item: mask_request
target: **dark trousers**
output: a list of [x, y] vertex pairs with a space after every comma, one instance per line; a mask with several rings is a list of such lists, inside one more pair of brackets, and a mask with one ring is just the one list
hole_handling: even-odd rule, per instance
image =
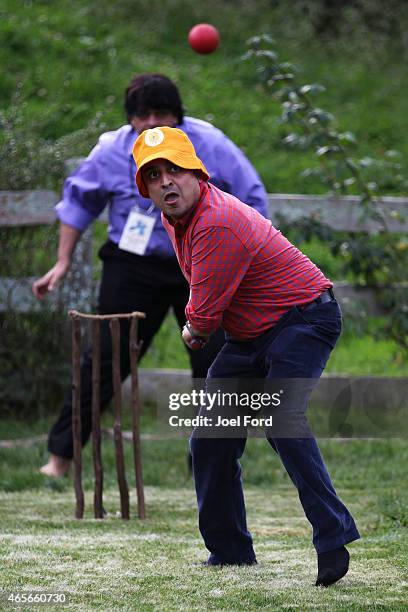
[[[138, 339], [143, 341], [140, 359], [144, 355], [168, 312], [172, 308], [181, 329], [185, 322], [184, 310], [189, 296], [189, 287], [182, 274], [176, 258], [164, 259], [137, 256], [121, 250], [113, 243], [109, 241], [101, 249], [99, 254], [103, 262], [103, 271], [98, 303], [98, 310], [102, 315], [123, 312], [141, 311], [146, 313], [146, 319], [139, 320]], [[68, 389], [64, 399], [60, 414], [49, 435], [48, 446], [49, 452], [70, 459], [73, 455], [72, 430], [72, 389]], [[83, 445], [89, 439], [91, 431], [92, 399], [92, 368], [91, 349], [83, 352], [81, 364], [81, 404], [82, 438]], [[111, 339], [108, 322], [101, 322], [101, 409], [105, 408], [113, 396]], [[202, 351], [189, 351], [193, 378], [205, 379], [209, 367], [225, 342], [224, 333], [220, 329]], [[129, 323], [122, 319], [120, 352], [121, 362], [121, 377], [123, 381], [130, 374], [129, 343]]]
[[[272, 330], [251, 342], [237, 342], [229, 338], [208, 372], [208, 383], [214, 389], [214, 380], [223, 378], [234, 379], [242, 378], [265, 379], [313, 379], [317, 382], [324, 368], [330, 353], [341, 331], [341, 314], [337, 302], [333, 301], [322, 304], [316, 304], [304, 312], [295, 307], [286, 313]], [[246, 515], [239, 460], [245, 449], [246, 437], [214, 438], [204, 437], [203, 430], [197, 427], [193, 432], [190, 443], [199, 513], [199, 526], [212, 563], [239, 563], [252, 561], [255, 557], [251, 536], [246, 525]], [[313, 543], [318, 553], [325, 552], [339, 547], [360, 537], [352, 517], [338, 496], [332, 484], [315, 439], [311, 436], [299, 438], [267, 437], [269, 444], [279, 456], [298, 491], [300, 501], [313, 529]]]

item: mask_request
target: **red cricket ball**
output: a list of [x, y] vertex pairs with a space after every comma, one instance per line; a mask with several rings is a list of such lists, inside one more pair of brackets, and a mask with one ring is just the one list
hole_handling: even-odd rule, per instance
[[194, 26], [190, 31], [188, 37], [188, 41], [192, 49], [198, 53], [203, 54], [210, 54], [216, 49], [220, 41], [220, 37], [218, 31], [213, 25], [202, 23]]

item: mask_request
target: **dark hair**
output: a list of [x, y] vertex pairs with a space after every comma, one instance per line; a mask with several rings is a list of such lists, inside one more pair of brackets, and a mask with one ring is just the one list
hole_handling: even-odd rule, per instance
[[152, 109], [157, 110], [168, 110], [176, 116], [179, 124], [183, 119], [184, 111], [178, 89], [174, 83], [166, 76], [159, 74], [151, 74], [149, 73], [136, 76], [130, 82], [125, 92], [124, 103], [125, 110], [129, 119], [133, 116], [147, 111]]

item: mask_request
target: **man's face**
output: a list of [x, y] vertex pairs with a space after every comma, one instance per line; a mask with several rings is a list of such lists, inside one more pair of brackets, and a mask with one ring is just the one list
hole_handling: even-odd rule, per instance
[[156, 206], [168, 216], [176, 220], [188, 212], [198, 201], [200, 193], [200, 187], [199, 180], [193, 170], [186, 170], [165, 159], [158, 159], [148, 163], [141, 169], [142, 177], [151, 198]]
[[140, 134], [145, 130], [163, 126], [170, 127], [176, 127], [178, 120], [176, 116], [171, 111], [164, 109], [148, 109], [146, 112], [135, 115], [130, 119], [130, 123], [135, 131], [136, 131]]

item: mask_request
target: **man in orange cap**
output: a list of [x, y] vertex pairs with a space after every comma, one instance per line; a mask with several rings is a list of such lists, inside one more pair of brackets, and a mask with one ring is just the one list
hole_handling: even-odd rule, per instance
[[[320, 376], [341, 331], [341, 313], [333, 293], [332, 284], [314, 264], [256, 211], [208, 182], [209, 175], [186, 134], [180, 130], [168, 127], [160, 127], [141, 133], [132, 149], [137, 168], [136, 180], [140, 193], [149, 197], [162, 212], [162, 221], [174, 247], [181, 269], [190, 286], [190, 297], [185, 310], [187, 322], [182, 334], [184, 342], [192, 349], [200, 349], [220, 326], [225, 330], [226, 342], [208, 371], [207, 385], [218, 379], [279, 381], [308, 380], [307, 392], [295, 398], [300, 405], [296, 414], [304, 415], [310, 393]], [[195, 427], [190, 440], [201, 533], [210, 554], [206, 565], [249, 564], [257, 563], [251, 537], [247, 527], [239, 459], [244, 451], [247, 436], [223, 437], [208, 435], [207, 428]], [[328, 586], [343, 577], [349, 569], [349, 554], [344, 545], [360, 537], [352, 516], [336, 494], [315, 439], [309, 430], [306, 436], [279, 436], [273, 428], [266, 431], [268, 442], [279, 455], [298, 492], [304, 511], [313, 528], [313, 541], [318, 557], [317, 586]]]

